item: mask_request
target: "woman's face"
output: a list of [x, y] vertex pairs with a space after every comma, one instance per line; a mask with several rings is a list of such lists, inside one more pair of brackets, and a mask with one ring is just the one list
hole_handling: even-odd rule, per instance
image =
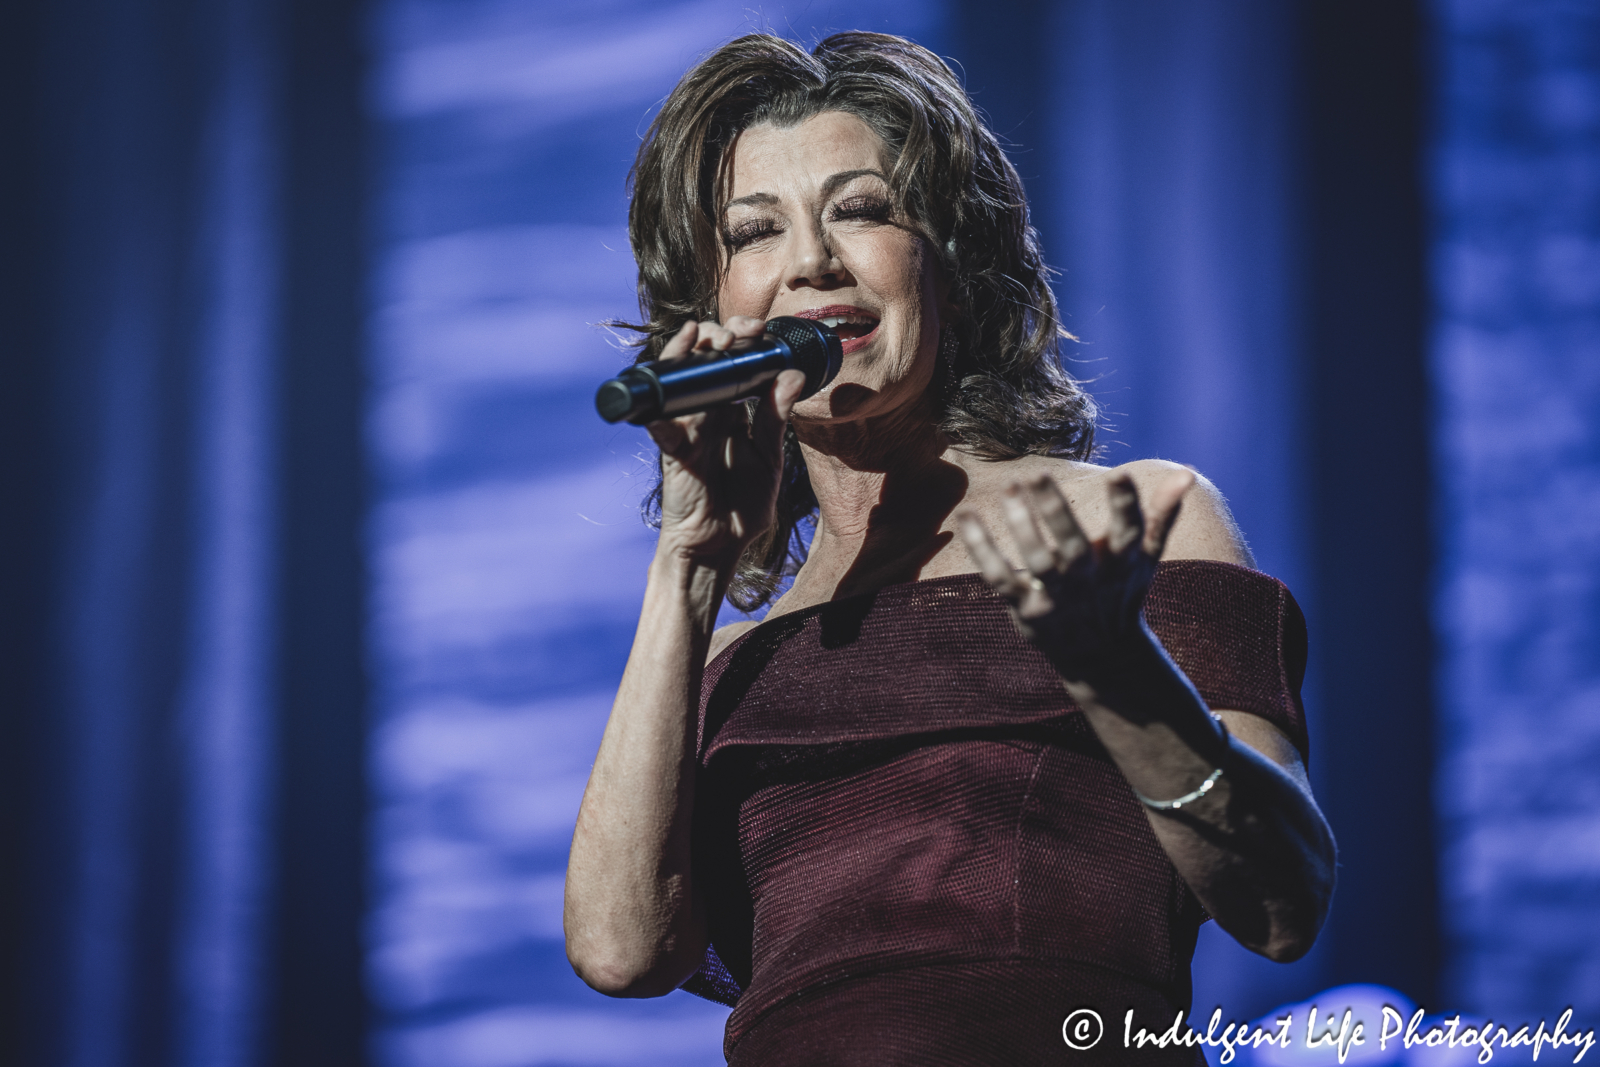
[[944, 284], [922, 237], [894, 214], [887, 179], [889, 163], [883, 142], [860, 118], [841, 112], [822, 112], [793, 127], [755, 126], [740, 134], [726, 155], [724, 182], [730, 182], [722, 226], [727, 269], [718, 295], [721, 319], [743, 314], [764, 319], [786, 315], [819, 318], [835, 328], [843, 340], [844, 364], [832, 387], [796, 406], [796, 421], [863, 419], [902, 409], [925, 394], [936, 364]]

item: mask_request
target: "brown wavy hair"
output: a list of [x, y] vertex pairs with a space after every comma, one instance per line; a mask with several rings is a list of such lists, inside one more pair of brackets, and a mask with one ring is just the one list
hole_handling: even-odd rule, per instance
[[[766, 123], [788, 128], [826, 110], [854, 114], [879, 135], [893, 160], [889, 180], [895, 214], [921, 233], [951, 284], [952, 298], [962, 313], [953, 339], [942, 339], [937, 385], [943, 401], [941, 428], [953, 445], [984, 459], [1009, 459], [1033, 453], [1085, 460], [1094, 452], [1095, 401], [1059, 364], [1063, 331], [1020, 178], [950, 67], [930, 51], [902, 37], [849, 31], [828, 37], [811, 52], [773, 35], [755, 34], [732, 40], [691, 69], [673, 90], [647, 132], [631, 174], [630, 240], [639, 268], [638, 292], [643, 323], [627, 327], [643, 334], [637, 361], [653, 360], [684, 321], [719, 319], [716, 299], [725, 266], [719, 190], [723, 154], [742, 130]], [[817, 505], [793, 428], [789, 429], [775, 524], [746, 549], [726, 596], [735, 607], [748, 612], [769, 601], [781, 579], [805, 560], [804, 526], [814, 523]], [[659, 525], [660, 481], [643, 504], [646, 521]]]

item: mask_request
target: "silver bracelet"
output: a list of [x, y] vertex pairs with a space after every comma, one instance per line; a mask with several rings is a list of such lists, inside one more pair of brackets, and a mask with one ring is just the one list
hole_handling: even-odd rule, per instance
[[[1223, 774], [1223, 768], [1219, 765], [1197, 789], [1173, 800], [1167, 801], [1154, 800], [1134, 790], [1135, 796], [1148, 808], [1159, 811], [1177, 810], [1200, 799], [1210, 791]], [[1230, 736], [1225, 724], [1214, 711], [1210, 713], [1220, 732], [1225, 751], [1229, 743]]]
[[1198, 788], [1174, 800], [1162, 801], [1152, 799], [1134, 789], [1135, 796], [1146, 806], [1156, 811], [1176, 810], [1199, 799], [1207, 794], [1223, 774], [1222, 767], [1217, 767]]

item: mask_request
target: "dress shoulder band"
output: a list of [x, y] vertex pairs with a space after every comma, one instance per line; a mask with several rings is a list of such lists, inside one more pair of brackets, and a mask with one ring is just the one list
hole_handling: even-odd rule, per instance
[[[702, 685], [699, 749], [703, 763], [730, 746], [831, 744], [1000, 725], [1038, 723], [1077, 712], [1049, 661], [1017, 633], [1005, 605], [975, 573], [903, 583], [785, 614], [750, 629], [709, 664]], [[1269, 719], [1306, 757], [1308, 747], [1300, 690], [1306, 659], [1305, 618], [1284, 584], [1249, 568], [1216, 561], [1184, 560], [1160, 563], [1146, 599], [1144, 614], [1152, 630], [1210, 707], [1248, 712]]]

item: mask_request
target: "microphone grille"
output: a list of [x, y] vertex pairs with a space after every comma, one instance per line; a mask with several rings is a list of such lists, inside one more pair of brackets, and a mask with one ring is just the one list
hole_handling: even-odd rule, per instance
[[842, 364], [842, 341], [832, 329], [815, 320], [789, 316], [770, 319], [766, 325], [766, 331], [785, 343], [792, 353], [795, 368], [806, 374], [806, 387], [801, 394], [801, 399], [811, 396], [829, 384], [837, 374]]

